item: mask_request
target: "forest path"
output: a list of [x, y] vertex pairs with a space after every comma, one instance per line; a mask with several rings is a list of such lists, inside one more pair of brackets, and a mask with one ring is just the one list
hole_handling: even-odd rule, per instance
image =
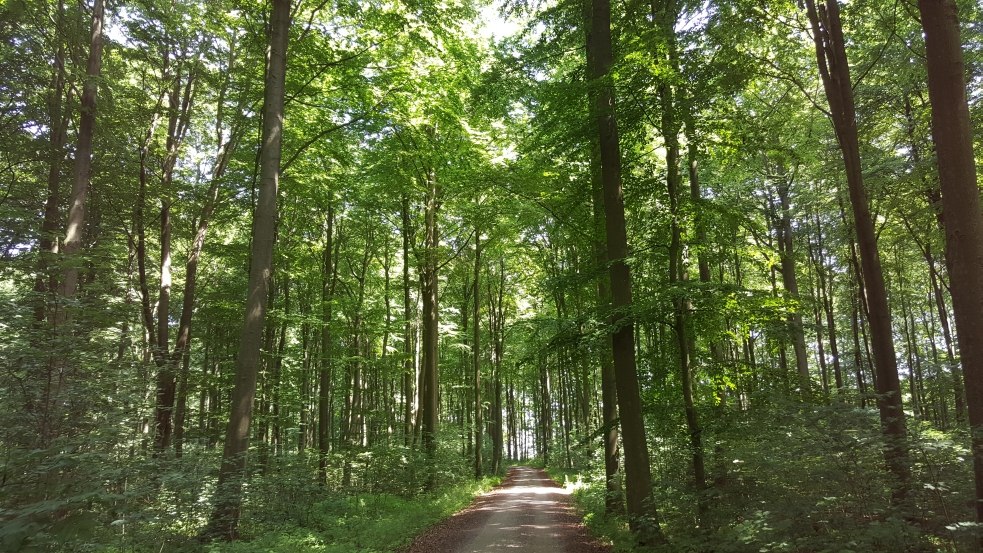
[[404, 553], [485, 553], [520, 551], [530, 553], [607, 553], [612, 549], [590, 538], [572, 507], [569, 492], [559, 486], [542, 470], [526, 467], [511, 468], [501, 486], [479, 497], [467, 508], [419, 536]]

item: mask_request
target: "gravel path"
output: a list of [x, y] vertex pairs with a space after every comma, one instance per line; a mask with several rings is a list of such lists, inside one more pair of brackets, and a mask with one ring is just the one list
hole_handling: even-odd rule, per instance
[[568, 492], [554, 483], [544, 471], [526, 467], [517, 467], [510, 470], [501, 486], [477, 498], [469, 507], [430, 529], [415, 540], [403, 553], [487, 553], [520, 551], [530, 553], [609, 553], [611, 549], [589, 537], [572, 508]]

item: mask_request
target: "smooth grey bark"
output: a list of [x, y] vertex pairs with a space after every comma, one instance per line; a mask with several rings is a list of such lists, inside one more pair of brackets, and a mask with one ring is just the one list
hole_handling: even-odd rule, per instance
[[333, 296], [338, 279], [337, 264], [337, 256], [335, 248], [335, 216], [333, 202], [329, 200], [327, 209], [325, 245], [322, 254], [321, 319], [320, 326], [321, 354], [318, 373], [318, 398], [317, 413], [318, 483], [323, 486], [327, 484], [327, 458], [330, 451], [332, 427], [332, 343], [331, 324], [333, 316]]
[[410, 246], [412, 231], [410, 223], [409, 204], [409, 197], [404, 192], [401, 203], [402, 239], [403, 316], [404, 314], [403, 351], [404, 358], [403, 365], [403, 430], [404, 446], [412, 445], [414, 431], [413, 408], [415, 392], [415, 358], [413, 348], [413, 339], [415, 335], [412, 319], [413, 315], [412, 310], [409, 269], [410, 261]]

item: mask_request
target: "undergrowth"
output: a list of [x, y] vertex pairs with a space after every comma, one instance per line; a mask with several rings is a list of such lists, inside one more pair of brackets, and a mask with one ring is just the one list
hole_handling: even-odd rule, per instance
[[190, 450], [182, 459], [118, 459], [113, 472], [108, 458], [85, 464], [80, 454], [48, 457], [60, 461], [49, 473], [73, 471], [70, 478], [51, 478], [50, 493], [66, 497], [58, 501], [43, 499], [15, 508], [0, 506], [0, 553], [78, 552], [123, 553], [292, 553], [387, 553], [406, 545], [423, 530], [467, 506], [478, 495], [497, 485], [501, 478], [495, 476], [476, 481], [469, 477], [468, 462], [446, 447], [439, 452], [436, 468], [438, 484], [436, 490], [425, 491], [427, 472], [419, 451], [401, 445], [366, 449], [348, 456], [332, 455], [328, 462], [327, 486], [318, 486], [315, 481], [317, 458], [313, 455], [271, 458], [265, 468], [257, 467], [245, 491], [239, 541], [203, 544], [197, 539], [210, 513], [217, 451]]
[[477, 481], [456, 482], [437, 491], [413, 497], [404, 497], [382, 493], [366, 493], [357, 495], [326, 498], [311, 505], [304, 524], [264, 521], [252, 525], [247, 529], [251, 537], [240, 542], [214, 544], [204, 549], [209, 553], [260, 553], [288, 551], [304, 551], [326, 553], [380, 553], [393, 551], [407, 544], [423, 530], [467, 506], [475, 496], [494, 487], [500, 481], [496, 476]]
[[[875, 413], [840, 404], [811, 406], [771, 405], [704, 431], [709, 490], [704, 492], [707, 511], [698, 513], [699, 496], [692, 483], [691, 454], [684, 437], [668, 439], [650, 434], [654, 495], [662, 527], [670, 543], [663, 553], [969, 553], [977, 551], [973, 536], [968, 453], [965, 436], [934, 430], [924, 423], [909, 421], [913, 481], [905, 504], [891, 505], [892, 484], [883, 468], [882, 441]], [[599, 458], [589, 457], [578, 470], [549, 467], [550, 476], [573, 491], [573, 498], [589, 530], [620, 552], [637, 551], [624, 517], [605, 514], [603, 464]]]

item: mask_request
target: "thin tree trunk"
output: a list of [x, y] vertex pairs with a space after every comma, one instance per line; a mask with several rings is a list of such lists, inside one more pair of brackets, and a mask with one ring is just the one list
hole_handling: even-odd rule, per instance
[[170, 112], [163, 173], [161, 181], [162, 189], [160, 220], [160, 284], [157, 309], [157, 340], [158, 358], [162, 361], [158, 366], [155, 421], [155, 454], [161, 454], [170, 446], [173, 430], [173, 412], [176, 396], [177, 380], [176, 369], [185, 351], [175, 351], [173, 357], [169, 353], [169, 324], [172, 277], [171, 262], [171, 229], [170, 215], [172, 200], [169, 196], [172, 192], [173, 174], [179, 150], [186, 133], [193, 103], [194, 71], [190, 70], [182, 91], [182, 64], [178, 63], [178, 68], [168, 102]]
[[58, 231], [60, 220], [60, 187], [62, 166], [65, 158], [65, 144], [67, 140], [68, 112], [64, 107], [65, 95], [65, 49], [63, 40], [65, 7], [64, 0], [59, 0], [55, 17], [55, 29], [54, 36], [58, 43], [52, 64], [53, 68], [52, 80], [49, 91], [48, 105], [49, 133], [47, 193], [39, 242], [40, 249], [38, 271], [35, 283], [35, 290], [39, 295], [35, 312], [35, 322], [40, 325], [48, 314], [49, 293], [56, 291], [58, 279], [50, 264], [55, 262], [59, 250]]
[[481, 249], [480, 236], [481, 228], [476, 224], [475, 229], [475, 253], [473, 283], [473, 320], [474, 324], [472, 344], [473, 362], [474, 424], [475, 431], [474, 464], [475, 479], [482, 478], [482, 451], [483, 439], [482, 416], [481, 376], [480, 367], [480, 261]]
[[[90, 185], [98, 82], [101, 72], [105, 10], [105, 0], [95, 0], [92, 11], [90, 45], [80, 106], [80, 116], [75, 153], [74, 174], [65, 234], [61, 250], [63, 262], [59, 301], [54, 309], [53, 328], [66, 342], [72, 335], [72, 304], [76, 297], [80, 264], [77, 254], [81, 251], [86, 219], [86, 203]], [[53, 437], [62, 431], [58, 422], [62, 417], [58, 406], [62, 405], [64, 390], [70, 383], [71, 378], [68, 358], [70, 354], [66, 351], [64, 355], [53, 356], [48, 364], [43, 402], [44, 407], [39, 436], [40, 444], [45, 447]]]
[[321, 298], [322, 315], [320, 336], [321, 342], [321, 356], [318, 374], [318, 433], [317, 437], [318, 457], [318, 483], [323, 486], [327, 484], [327, 458], [330, 448], [332, 433], [331, 417], [332, 413], [332, 338], [331, 331], [333, 295], [337, 278], [337, 262], [334, 247], [334, 221], [335, 217], [333, 203], [329, 200], [327, 211], [325, 244], [323, 252]]
[[[673, 89], [666, 83], [662, 83], [658, 89], [662, 114], [662, 131], [666, 147], [667, 174], [666, 178], [669, 201], [669, 210], [671, 215], [668, 278], [668, 286], [675, 287], [685, 280], [682, 249], [682, 215], [680, 207], [681, 181], [679, 170], [680, 150], [678, 135], [679, 126], [676, 120]], [[673, 320], [672, 327], [676, 340], [677, 360], [690, 445], [694, 483], [698, 496], [698, 509], [701, 514], [707, 510], [705, 495], [706, 481], [701, 429], [694, 401], [690, 353], [691, 344], [688, 335], [688, 301], [678, 293], [673, 300]], [[662, 31], [669, 44], [670, 60], [675, 64], [675, 34], [673, 29], [678, 13], [673, 9], [663, 16]]]
[[502, 401], [503, 386], [502, 379], [502, 366], [505, 314], [504, 305], [505, 281], [506, 277], [504, 260], [499, 260], [499, 280], [496, 299], [490, 278], [488, 287], [489, 297], [489, 316], [493, 342], [494, 395], [493, 400], [493, 450], [492, 473], [499, 474], [501, 467], [504, 447]]
[[776, 185], [780, 202], [779, 235], [781, 258], [781, 269], [783, 285], [793, 301], [798, 304], [790, 314], [788, 319], [791, 329], [793, 348], [796, 360], [797, 373], [804, 392], [808, 393], [811, 388], [811, 381], [809, 373], [802, 318], [800, 311], [801, 305], [795, 267], [794, 245], [792, 233], [790, 200], [791, 176], [783, 174], [778, 177], [779, 181]]
[[839, 394], [843, 392], [843, 378], [839, 355], [834, 315], [833, 294], [834, 286], [832, 272], [827, 273], [823, 242], [823, 232], [818, 212], [815, 218], [817, 233], [817, 272], [822, 300], [822, 310], [824, 311], [833, 367], [835, 384]]
[[409, 269], [410, 261], [409, 257], [411, 237], [409, 206], [409, 197], [404, 192], [401, 204], [402, 236], [403, 290], [403, 309], [404, 321], [403, 344], [403, 418], [404, 446], [411, 446], [414, 432], [413, 409], [413, 398], [415, 394], [415, 359], [413, 347], [413, 338], [414, 334], [412, 320], [413, 316], [412, 309]]

